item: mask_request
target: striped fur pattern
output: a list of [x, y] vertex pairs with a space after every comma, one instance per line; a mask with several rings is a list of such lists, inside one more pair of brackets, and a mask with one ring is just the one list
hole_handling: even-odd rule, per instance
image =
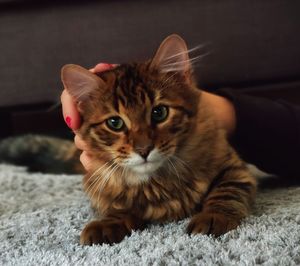
[[28, 134], [28, 135], [17, 136], [4, 139], [0, 141], [0, 162], [10, 163], [27, 167], [28, 171], [33, 172], [41, 172], [58, 174], [65, 173], [65, 174], [84, 173], [83, 168], [79, 161], [80, 152], [76, 148], [73, 142], [71, 141], [54, 137], [39, 135]]
[[[191, 216], [187, 231], [192, 234], [203, 233], [218, 236], [236, 228], [249, 213], [256, 189], [256, 181], [249, 173], [245, 164], [229, 144], [224, 131], [219, 129], [212, 113], [201, 97], [201, 90], [196, 87], [192, 77], [192, 70], [188, 58], [188, 51], [184, 42], [178, 35], [172, 35], [164, 41], [153, 59], [144, 63], [124, 64], [114, 69], [95, 75], [78, 66], [72, 65], [65, 66], [62, 71], [62, 79], [65, 86], [76, 99], [83, 119], [83, 123], [78, 133], [86, 141], [95, 160], [93, 169], [84, 177], [83, 184], [94, 208], [99, 215], [97, 219], [86, 225], [81, 234], [80, 242], [87, 245], [119, 242], [133, 230], [142, 229], [149, 223], [174, 221]], [[167, 117], [162, 121], [155, 120], [155, 115], [162, 115], [162, 109], [154, 109], [162, 106], [166, 107], [168, 111]], [[118, 130], [109, 126], [109, 121], [118, 126]], [[120, 118], [124, 126], [119, 129]], [[172, 63], [177, 69], [170, 68]]]

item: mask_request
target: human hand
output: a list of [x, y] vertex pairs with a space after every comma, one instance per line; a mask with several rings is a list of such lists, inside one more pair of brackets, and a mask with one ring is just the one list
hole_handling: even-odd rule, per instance
[[[80, 127], [81, 123], [80, 115], [76, 107], [76, 103], [69, 93], [64, 89], [61, 96], [61, 99], [64, 119], [68, 126], [74, 131], [75, 135], [74, 141], [77, 148], [83, 151], [80, 157], [80, 160], [84, 167], [87, 171], [91, 168], [91, 164], [93, 159], [89, 153], [88, 148], [86, 144], [75, 131]], [[231, 102], [225, 98], [214, 94], [203, 91], [202, 95], [202, 99], [209, 105], [214, 112], [217, 120], [221, 128], [225, 129], [229, 137], [234, 133], [236, 125], [236, 117], [235, 110]], [[96, 73], [104, 71], [112, 68], [117, 66], [114, 64], [110, 64], [100, 63], [90, 70], [91, 72]]]
[[229, 137], [233, 135], [236, 128], [236, 114], [235, 109], [232, 103], [227, 98], [204, 91], [202, 93], [202, 101], [210, 107], [214, 114], [217, 122], [218, 123], [220, 128], [224, 129], [227, 134], [228, 138]]
[[[88, 151], [88, 147], [84, 141], [80, 137], [75, 131], [80, 127], [81, 123], [81, 118], [79, 113], [77, 109], [76, 103], [72, 97], [65, 88], [61, 95], [61, 99], [63, 115], [65, 121], [69, 128], [70, 128], [74, 131], [75, 135], [74, 141], [77, 148], [83, 151], [80, 157], [80, 160], [82, 164], [87, 171], [91, 168], [91, 164], [93, 159], [91, 155], [90, 155]], [[117, 65], [113, 64], [99, 63], [93, 68], [89, 70], [93, 73], [98, 73], [112, 68]]]

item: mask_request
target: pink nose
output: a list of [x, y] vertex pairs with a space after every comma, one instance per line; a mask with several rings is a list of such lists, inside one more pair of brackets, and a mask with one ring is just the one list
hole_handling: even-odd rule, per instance
[[146, 146], [141, 148], [136, 148], [136, 152], [143, 158], [146, 160], [148, 156], [152, 150], [153, 149], [153, 145], [148, 145], [150, 146]]

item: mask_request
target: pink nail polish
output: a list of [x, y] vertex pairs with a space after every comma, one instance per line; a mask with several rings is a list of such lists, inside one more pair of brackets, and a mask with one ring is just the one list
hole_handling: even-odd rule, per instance
[[71, 117], [70, 116], [66, 116], [65, 121], [67, 123], [68, 127], [72, 128], [71, 127]]

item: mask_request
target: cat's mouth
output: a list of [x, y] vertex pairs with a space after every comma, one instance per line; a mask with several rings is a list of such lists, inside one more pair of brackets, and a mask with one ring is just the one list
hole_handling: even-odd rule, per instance
[[143, 162], [132, 165], [130, 165], [130, 168], [135, 172], [141, 174], [149, 174], [154, 172], [162, 165], [162, 161], [157, 160], [155, 161], [143, 161]]
[[158, 170], [161, 167], [165, 160], [164, 156], [156, 149], [155, 149], [151, 151], [147, 157], [148, 158], [143, 158], [143, 157], [136, 153], [132, 153], [130, 157], [125, 163], [126, 167], [130, 169], [134, 172], [140, 175], [148, 176], [152, 174]]

